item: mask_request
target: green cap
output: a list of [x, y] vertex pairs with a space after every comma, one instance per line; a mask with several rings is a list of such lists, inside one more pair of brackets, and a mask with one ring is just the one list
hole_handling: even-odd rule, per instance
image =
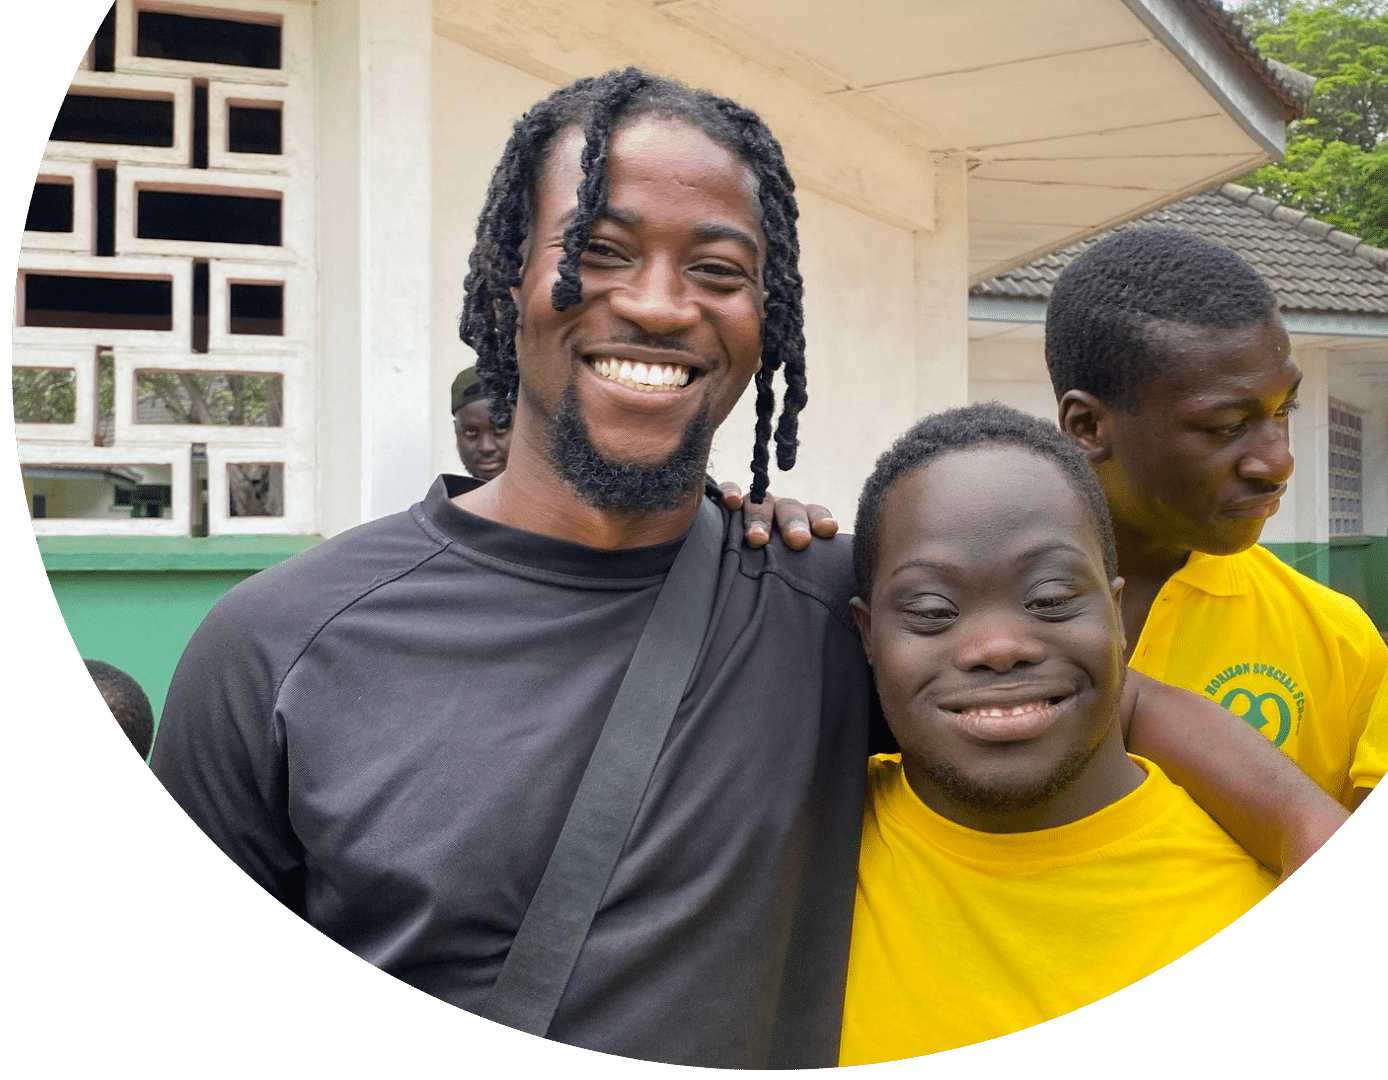
[[474, 365], [460, 372], [454, 379], [451, 389], [451, 401], [450, 414], [456, 413], [459, 408], [472, 401], [482, 399], [486, 397], [483, 385]]

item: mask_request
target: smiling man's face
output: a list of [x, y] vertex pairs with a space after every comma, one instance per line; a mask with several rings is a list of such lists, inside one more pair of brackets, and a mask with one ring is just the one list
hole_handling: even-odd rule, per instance
[[1123, 749], [1115, 721], [1122, 688], [1122, 633], [1114, 597], [1122, 582], [1108, 580], [1092, 512], [1056, 464], [1034, 452], [1011, 446], [993, 446], [946, 453], [903, 476], [889, 489], [882, 503], [871, 602], [853, 601], [886, 717], [902, 749], [905, 774], [915, 793], [937, 812], [972, 827], [1000, 831], [1040, 827], [1086, 815], [1111, 802], [1131, 772]]
[[557, 135], [536, 192], [521, 284], [514, 292], [518, 310], [517, 351], [520, 381], [516, 428], [536, 422], [548, 433], [550, 459], [563, 477], [586, 499], [610, 508], [649, 509], [698, 487], [712, 435], [748, 384], [760, 360], [765, 244], [752, 173], [734, 154], [682, 121], [643, 116], [616, 128], [609, 143], [607, 212], [596, 223], [581, 263], [582, 302], [556, 312], [550, 298], [563, 254], [563, 235], [576, 207], [583, 137], [576, 128]]

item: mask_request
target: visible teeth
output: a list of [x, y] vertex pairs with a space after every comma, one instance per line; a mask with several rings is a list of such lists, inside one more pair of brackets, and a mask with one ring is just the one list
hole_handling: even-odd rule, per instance
[[1013, 717], [1044, 709], [1048, 705], [1048, 701], [1037, 701], [1009, 708], [987, 707], [963, 710], [964, 713], [974, 715], [999, 718], [1007, 716]]
[[682, 387], [688, 384], [692, 376], [691, 369], [675, 364], [648, 364], [606, 357], [592, 360], [592, 366], [598, 374], [632, 388], [644, 391], [651, 391], [668, 387]]

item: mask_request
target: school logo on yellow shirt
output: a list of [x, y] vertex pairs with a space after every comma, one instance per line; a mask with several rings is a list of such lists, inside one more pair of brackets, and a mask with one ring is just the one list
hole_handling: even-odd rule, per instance
[[1286, 749], [1288, 738], [1298, 731], [1305, 707], [1305, 697], [1296, 679], [1274, 664], [1244, 662], [1230, 665], [1211, 678], [1203, 689], [1205, 693], [1223, 707], [1240, 716], [1270, 739], [1277, 747]]

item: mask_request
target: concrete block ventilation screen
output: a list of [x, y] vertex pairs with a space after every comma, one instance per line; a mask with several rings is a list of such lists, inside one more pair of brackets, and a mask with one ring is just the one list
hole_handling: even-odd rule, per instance
[[120, 0], [107, 13], [57, 113], [26, 218], [15, 302], [13, 401], [26, 490], [37, 532], [151, 531], [157, 535], [315, 530], [313, 468], [316, 205], [312, 81], [312, 12], [291, 0], [257, 0], [253, 6]]
[[1363, 414], [1332, 398], [1329, 409], [1329, 443], [1330, 536], [1363, 535]]

